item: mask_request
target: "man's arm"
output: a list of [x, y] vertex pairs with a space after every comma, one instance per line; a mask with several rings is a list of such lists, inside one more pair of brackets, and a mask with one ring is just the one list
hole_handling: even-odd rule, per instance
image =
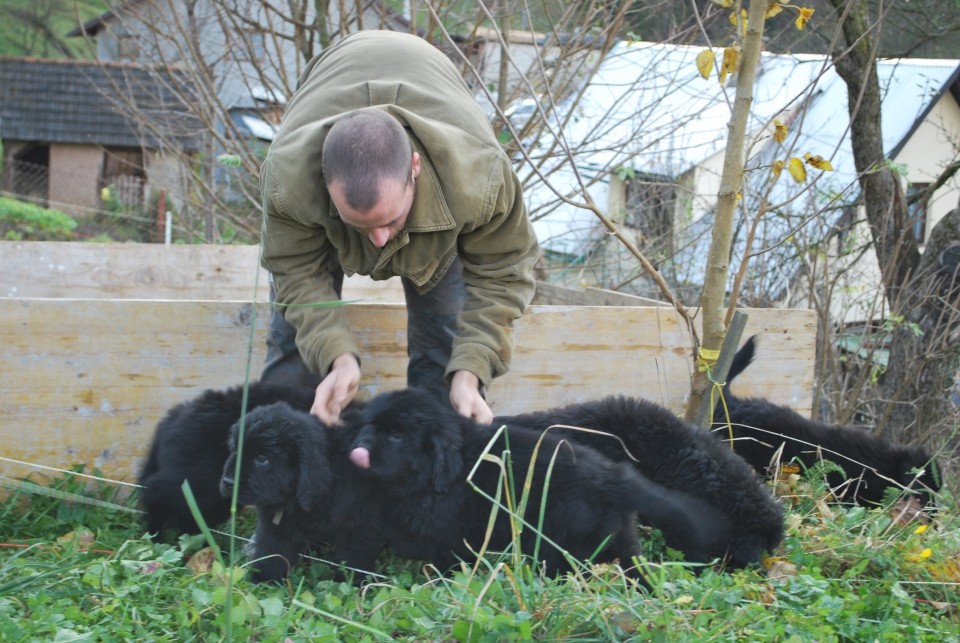
[[261, 171], [261, 189], [264, 201], [261, 260], [263, 267], [271, 272], [276, 292], [275, 302], [281, 306], [285, 318], [297, 331], [297, 346], [306, 364], [322, 376], [326, 374], [337, 357], [347, 353], [360, 354], [337, 296], [332, 273], [327, 268], [334, 259], [334, 250], [321, 226], [310, 221], [307, 214], [286, 211], [280, 179], [272, 174], [268, 157]]
[[449, 378], [458, 371], [467, 371], [475, 375], [483, 386], [489, 386], [492, 379], [505, 373], [509, 367], [513, 352], [512, 325], [525, 311], [535, 292], [534, 266], [540, 255], [540, 249], [523, 201], [519, 180], [505, 156], [490, 182], [492, 213], [485, 222], [460, 237], [459, 244], [460, 255], [464, 268], [464, 280], [467, 290], [467, 300], [458, 320], [458, 336], [454, 339], [452, 354], [446, 373]]

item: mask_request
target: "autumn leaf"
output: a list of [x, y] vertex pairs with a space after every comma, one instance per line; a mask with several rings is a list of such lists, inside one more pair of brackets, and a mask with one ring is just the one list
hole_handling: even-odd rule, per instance
[[790, 159], [788, 166], [788, 170], [791, 176], [797, 183], [803, 183], [806, 179], [806, 171], [802, 160], [796, 157]]
[[211, 571], [215, 558], [215, 553], [211, 548], [207, 547], [197, 552], [186, 561], [186, 566], [197, 574]]
[[747, 28], [747, 18], [748, 14], [745, 9], [741, 9], [739, 16], [739, 20], [736, 12], [732, 12], [729, 17], [729, 19], [732, 25], [737, 26], [738, 22], [741, 26], [741, 31], [743, 36], [747, 35], [746, 34]]
[[777, 3], [770, 5], [765, 14], [765, 19], [769, 19], [777, 15], [783, 11], [782, 7]]
[[696, 65], [702, 77], [705, 79], [709, 78], [710, 72], [714, 65], [715, 61], [715, 55], [712, 49], [705, 49], [698, 54], [696, 58]]
[[814, 12], [814, 9], [810, 8], [798, 8], [798, 15], [795, 21], [795, 25], [798, 30], [803, 30], [809, 20]]
[[724, 8], [729, 8], [733, 6], [734, 0], [712, 0], [713, 3], [718, 5]]
[[804, 156], [807, 163], [812, 166], [823, 171], [832, 171], [833, 169], [831, 163], [827, 160], [818, 155], [813, 155], [807, 152]]
[[775, 180], [779, 178], [784, 167], [785, 163], [781, 160], [778, 160], [773, 163], [772, 170]]
[[783, 143], [787, 137], [788, 131], [787, 127], [783, 122], [778, 119], [774, 119], [774, 139], [779, 143]]
[[739, 55], [739, 47], [735, 45], [730, 47], [726, 47], [724, 50], [720, 71], [720, 75], [719, 79], [720, 83], [724, 83], [728, 73], [735, 73], [737, 68]]
[[75, 544], [81, 547], [88, 548], [94, 545], [96, 540], [95, 534], [88, 528], [82, 526], [77, 529], [69, 532], [57, 538], [58, 544]]

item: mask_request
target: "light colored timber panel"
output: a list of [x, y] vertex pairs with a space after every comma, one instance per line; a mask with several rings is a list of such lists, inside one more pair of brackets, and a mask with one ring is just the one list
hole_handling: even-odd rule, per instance
[[[101, 469], [108, 478], [135, 481], [157, 422], [169, 408], [210, 388], [226, 388], [243, 382], [248, 373], [256, 380], [263, 360], [268, 306], [238, 302], [59, 299], [6, 299], [0, 299], [0, 388], [5, 394], [0, 410], [0, 455], [29, 463], [64, 468], [81, 463]], [[528, 411], [620, 393], [648, 398], [681, 413], [691, 366], [686, 330], [669, 308], [534, 306], [515, 326], [517, 345], [512, 371], [492, 385], [488, 396], [496, 414]], [[764, 333], [758, 359], [737, 383], [737, 392], [759, 395], [809, 413], [816, 329], [814, 315], [810, 311], [750, 310], [747, 333]], [[353, 304], [346, 311], [360, 341], [364, 371], [361, 398], [405, 385], [406, 308], [397, 304]], [[0, 460], [0, 474], [19, 477], [31, 473], [32, 469]]]
[[[267, 301], [269, 297], [267, 272], [259, 266], [259, 245], [174, 244], [49, 242], [6, 242], [0, 242], [0, 256], [3, 260], [3, 269], [0, 273], [0, 297], [43, 298], [174, 299], [230, 301]], [[404, 302], [404, 297], [399, 278], [377, 282], [365, 276], [356, 275], [344, 279], [343, 299], [370, 302]]]

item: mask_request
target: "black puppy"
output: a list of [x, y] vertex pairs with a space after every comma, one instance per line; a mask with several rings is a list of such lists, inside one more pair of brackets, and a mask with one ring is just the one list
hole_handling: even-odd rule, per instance
[[732, 394], [728, 385], [753, 361], [755, 353], [755, 336], [749, 339], [735, 354], [724, 390], [726, 409], [718, 403], [714, 416], [714, 430], [720, 437], [728, 439], [732, 431], [734, 451], [743, 457], [761, 474], [765, 474], [778, 454], [782, 463], [798, 460], [808, 467], [823, 459], [832, 461], [843, 469], [843, 473], [831, 470], [827, 475], [827, 483], [839, 497], [867, 505], [882, 502], [888, 488], [908, 489], [917, 492], [922, 503], [930, 502], [930, 492], [939, 490], [941, 483], [937, 466], [928, 452], [922, 448], [892, 443], [857, 427], [825, 424], [805, 418], [791, 409], [760, 398], [739, 398]]
[[[139, 506], [145, 513], [145, 527], [148, 532], [159, 535], [168, 530], [177, 533], [199, 533], [199, 528], [191, 514], [182, 490], [182, 484], [187, 479], [206, 523], [213, 527], [226, 521], [230, 514], [230, 500], [222, 497], [219, 491], [220, 478], [228, 453], [227, 441], [231, 427], [241, 417], [244, 389], [243, 385], [223, 390], [207, 390], [195, 398], [181, 403], [170, 409], [157, 425], [145, 464], [140, 475]], [[248, 385], [247, 410], [283, 399], [298, 408], [309, 409], [314, 399], [314, 389], [255, 382]]]
[[[495, 433], [495, 427], [480, 425], [456, 413], [446, 402], [424, 390], [414, 388], [386, 393], [371, 400], [360, 414], [361, 426], [349, 458], [378, 483], [389, 545], [402, 556], [430, 561], [444, 569], [460, 559], [467, 559], [484, 544], [492, 509], [491, 499], [505, 486], [500, 465], [481, 458]], [[631, 559], [640, 554], [636, 520], [661, 530], [667, 544], [686, 553], [689, 559], [704, 560], [716, 541], [723, 540], [729, 526], [723, 516], [693, 496], [666, 489], [639, 474], [632, 466], [609, 460], [588, 447], [513, 423], [493, 440], [489, 453], [499, 457], [509, 448], [507, 475], [519, 497], [532, 461], [533, 470], [520, 541], [523, 553], [533, 555], [538, 531], [578, 561], [617, 562], [637, 576]], [[512, 542], [512, 528], [505, 510], [498, 510], [487, 545], [495, 551], [504, 551]], [[562, 552], [544, 541], [538, 555], [550, 575], [571, 568]], [[470, 482], [467, 476], [478, 462]]]
[[[494, 425], [521, 426], [542, 431], [553, 425], [562, 425], [549, 431], [553, 434], [591, 447], [611, 460], [626, 463], [651, 480], [667, 488], [695, 496], [719, 512], [731, 526], [722, 539], [714, 539], [708, 554], [725, 558], [728, 565], [736, 568], [760, 562], [763, 552], [773, 552], [784, 538], [784, 510], [748, 464], [707, 431], [683, 421], [669, 410], [646, 400], [621, 396], [611, 397], [533, 413], [495, 418]], [[569, 426], [612, 434], [608, 435], [563, 428]]]
[[329, 429], [313, 416], [282, 402], [256, 408], [247, 414], [244, 427], [239, 484], [234, 482], [241, 424], [233, 425], [229, 442], [229, 456], [222, 468], [220, 492], [228, 499], [237, 487], [238, 504], [256, 506], [257, 524], [251, 556], [254, 560], [251, 578], [254, 582], [283, 580], [308, 545], [322, 542], [334, 545], [333, 556], [335, 560], [363, 570], [372, 570], [380, 549], [378, 496], [370, 489], [372, 483], [350, 464], [348, 454], [356, 432], [347, 420], [350, 410], [344, 413], [345, 426]]

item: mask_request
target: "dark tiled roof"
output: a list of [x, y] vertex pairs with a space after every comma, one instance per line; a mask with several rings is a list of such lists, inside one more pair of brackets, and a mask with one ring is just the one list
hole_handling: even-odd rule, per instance
[[[185, 109], [182, 97], [192, 95], [185, 73], [175, 69], [125, 63], [105, 63], [90, 61], [0, 57], [0, 138], [51, 143], [95, 144], [109, 146], [157, 148], [163, 146], [153, 131], [157, 128], [176, 140], [185, 150], [197, 150], [203, 134], [201, 124]], [[139, 126], [140, 119], [128, 117], [134, 106], [150, 127]]]

